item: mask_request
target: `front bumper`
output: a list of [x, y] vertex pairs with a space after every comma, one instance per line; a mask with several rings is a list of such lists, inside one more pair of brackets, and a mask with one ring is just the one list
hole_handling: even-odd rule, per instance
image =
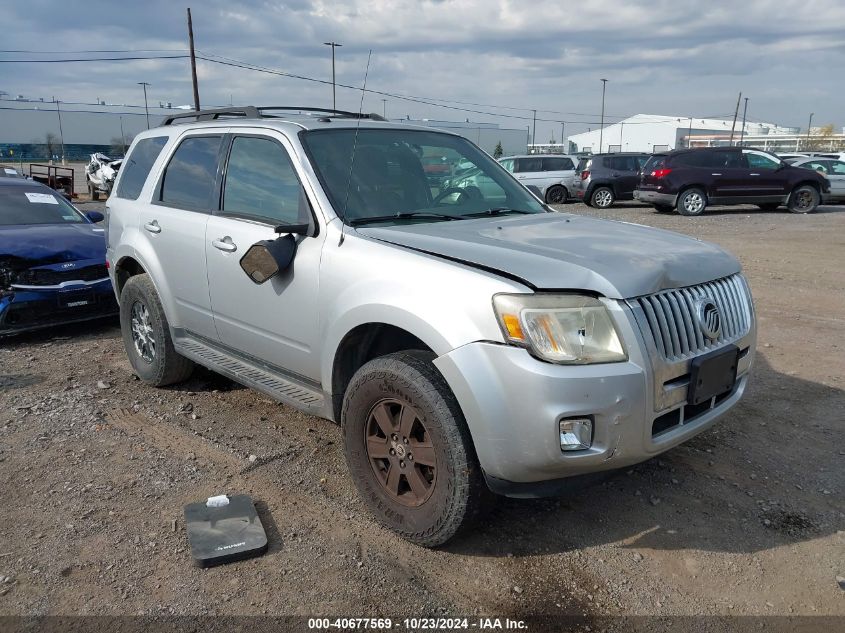
[[657, 191], [636, 189], [633, 193], [634, 199], [651, 204], [656, 204], [675, 207], [677, 196], [672, 194], [662, 193]]
[[[628, 346], [629, 358], [626, 362], [579, 366], [556, 365], [537, 360], [524, 349], [496, 343], [478, 342], [465, 345], [437, 358], [434, 362], [452, 388], [467, 421], [481, 467], [493, 491], [513, 496], [542, 496], [562, 489], [560, 479], [626, 467], [644, 461], [678, 445], [710, 427], [739, 401], [746, 387], [753, 354], [754, 329], [748, 335], [746, 360], [740, 363], [737, 380], [732, 390], [719, 396], [705, 409], [691, 410], [684, 400], [678, 399], [656, 411], [655, 384], [664, 377], [657, 377], [650, 358], [640, 351], [646, 348], [634, 324], [624, 319], [616, 321]], [[560, 448], [559, 423], [562, 419], [588, 416], [593, 419], [593, 440], [589, 449], [565, 452]], [[665, 419], [676, 415], [682, 422], [664, 426]]]
[[110, 280], [106, 278], [92, 282], [65, 283], [58, 287], [39, 288], [32, 286], [22, 289], [13, 287], [11, 292], [5, 292], [0, 298], [0, 337], [42, 328], [94, 319], [113, 315], [119, 312]]

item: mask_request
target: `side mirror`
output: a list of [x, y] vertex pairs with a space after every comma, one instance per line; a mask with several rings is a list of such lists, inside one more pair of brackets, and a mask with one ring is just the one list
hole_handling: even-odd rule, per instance
[[95, 211], [90, 211], [84, 214], [91, 222], [95, 223], [99, 223], [104, 220], [104, 216], [101, 212]]
[[274, 240], [263, 240], [251, 246], [240, 260], [240, 266], [251, 280], [257, 284], [263, 284], [281, 271], [286, 270], [292, 262], [297, 248], [297, 244], [294, 234], [290, 233]]

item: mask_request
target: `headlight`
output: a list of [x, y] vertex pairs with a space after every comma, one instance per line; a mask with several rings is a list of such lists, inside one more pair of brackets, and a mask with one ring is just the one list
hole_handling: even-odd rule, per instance
[[596, 298], [576, 295], [524, 294], [500, 294], [494, 296], [493, 303], [502, 331], [508, 342], [526, 347], [537, 357], [550, 362], [565, 364], [587, 364], [625, 361], [627, 355], [608, 311], [604, 304]]

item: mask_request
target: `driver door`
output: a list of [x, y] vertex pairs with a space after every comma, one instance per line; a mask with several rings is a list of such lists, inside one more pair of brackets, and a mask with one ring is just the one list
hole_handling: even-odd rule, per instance
[[[230, 137], [219, 207], [209, 219], [206, 229], [206, 247], [209, 290], [215, 325], [222, 344], [240, 353], [302, 377], [319, 379], [319, 369], [316, 348], [319, 319], [317, 304], [320, 256], [325, 232], [320, 232], [304, 190], [291, 158], [292, 150], [285, 137], [263, 130], [252, 134], [240, 130]], [[275, 227], [286, 224], [310, 224], [309, 236], [296, 236], [297, 251], [291, 266], [261, 285], [254, 283], [240, 267], [240, 259], [255, 242], [276, 239]]]

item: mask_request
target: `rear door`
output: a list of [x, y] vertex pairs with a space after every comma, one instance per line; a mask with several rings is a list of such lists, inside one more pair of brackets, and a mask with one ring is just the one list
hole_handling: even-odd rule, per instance
[[636, 187], [638, 180], [639, 164], [635, 156], [611, 156], [609, 158], [611, 173], [614, 183], [617, 198], [631, 198]]
[[515, 159], [515, 176], [524, 186], [533, 185], [539, 188], [542, 193], [545, 193], [545, 187], [547, 183], [547, 176], [542, 170], [542, 157], [526, 157]]
[[218, 129], [211, 132], [192, 130], [177, 140], [175, 149], [169, 157], [152, 194], [151, 203], [142, 205], [140, 216], [140, 231], [154, 251], [154, 261], [147, 261], [153, 279], [172, 311], [168, 316], [171, 327], [182, 328], [209, 338], [217, 339], [211, 310], [206, 268], [205, 229], [212, 206], [213, 195], [217, 185], [218, 168], [224, 132]]
[[701, 170], [700, 174], [695, 178], [706, 184], [708, 196], [712, 203], [739, 201], [748, 196], [749, 170], [743, 154], [739, 150], [726, 149], [720, 150], [703, 152], [693, 160], [695, 164], [688, 167], [697, 170]]
[[[319, 318], [316, 301], [318, 290], [320, 256], [325, 235], [319, 228], [291, 157], [293, 153], [290, 143], [281, 133], [270, 130], [239, 128], [227, 143], [228, 157], [223, 175], [219, 208], [208, 221], [205, 247], [207, 256], [209, 286], [214, 319], [221, 343], [245, 355], [262, 361], [290, 374], [316, 380], [320, 376], [316, 353]], [[255, 242], [276, 239], [275, 227], [285, 236], [282, 224], [307, 224], [311, 226], [309, 237], [296, 236], [297, 250], [291, 267], [262, 284], [255, 284], [240, 267], [240, 259]]]

